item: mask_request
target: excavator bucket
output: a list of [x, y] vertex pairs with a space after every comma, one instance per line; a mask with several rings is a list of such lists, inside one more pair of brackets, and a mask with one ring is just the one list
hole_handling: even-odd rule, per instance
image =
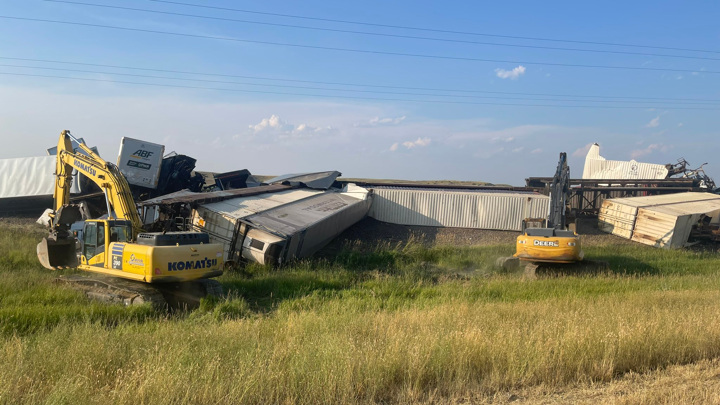
[[77, 267], [78, 263], [74, 238], [62, 239], [55, 240], [51, 238], [44, 238], [37, 246], [37, 255], [40, 262], [46, 269], [54, 270]]
[[[69, 236], [68, 230], [71, 224], [82, 219], [81, 208], [79, 205], [70, 204], [61, 207], [55, 215], [54, 222], [60, 231], [53, 231], [50, 236], [43, 239], [37, 246], [37, 255], [40, 262], [45, 268], [52, 270], [77, 267], [78, 263], [76, 254], [75, 237]], [[68, 235], [64, 237], [60, 235]]]

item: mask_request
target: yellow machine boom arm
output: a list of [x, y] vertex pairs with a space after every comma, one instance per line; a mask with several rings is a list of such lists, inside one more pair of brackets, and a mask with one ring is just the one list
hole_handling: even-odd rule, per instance
[[[134, 232], [138, 233], [142, 231], [142, 224], [127, 181], [124, 176], [114, 164], [107, 162], [86, 145], [74, 138], [68, 130], [64, 130], [60, 135], [57, 151], [56, 176], [56, 185], [54, 193], [54, 208], [56, 212], [69, 203], [70, 197], [70, 187], [72, 179], [72, 170], [75, 169], [86, 176], [103, 190], [108, 207], [108, 215], [110, 219], [119, 219], [131, 221]], [[87, 155], [74, 152], [72, 145], [73, 139]]]

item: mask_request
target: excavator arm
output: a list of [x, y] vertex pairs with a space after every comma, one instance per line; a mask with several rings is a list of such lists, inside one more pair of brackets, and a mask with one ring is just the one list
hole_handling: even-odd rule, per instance
[[[109, 218], [127, 220], [131, 222], [136, 233], [142, 232], [142, 224], [127, 181], [124, 176], [114, 164], [107, 162], [85, 144], [74, 138], [68, 130], [64, 130], [61, 134], [58, 143], [56, 171], [56, 185], [54, 194], [55, 204], [54, 208], [56, 212], [65, 206], [69, 205], [70, 187], [72, 179], [72, 173], [74, 169], [86, 176], [103, 190], [106, 200]], [[74, 152], [71, 141], [75, 141], [86, 154]]]
[[[72, 223], [82, 219], [78, 207], [70, 204], [70, 192], [73, 168], [83, 174], [100, 187], [104, 192], [109, 219], [130, 220], [135, 236], [142, 231], [142, 224], [127, 181], [124, 176], [114, 164], [107, 162], [85, 144], [75, 139], [68, 130], [64, 130], [59, 137], [57, 152], [56, 170], [55, 174], [56, 178], [54, 194], [54, 212], [51, 216], [51, 225], [50, 235], [41, 242], [37, 248], [38, 257], [43, 266], [50, 269], [57, 269], [77, 266], [74, 236], [70, 234], [69, 227]], [[72, 145], [74, 140], [85, 154], [74, 152]]]

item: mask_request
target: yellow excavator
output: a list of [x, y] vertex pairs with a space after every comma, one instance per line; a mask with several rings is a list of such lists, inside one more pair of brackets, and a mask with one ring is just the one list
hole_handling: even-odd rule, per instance
[[517, 238], [515, 257], [527, 262], [572, 263], [582, 261], [584, 255], [578, 235], [574, 231], [568, 230], [566, 222], [566, 214], [570, 189], [570, 176], [566, 153], [562, 151], [556, 172], [550, 187], [550, 211], [548, 216], [544, 221], [544, 227], [527, 227], [527, 223], [532, 221], [523, 221], [522, 235]]
[[[44, 267], [53, 270], [74, 268], [102, 275], [99, 279], [74, 278], [72, 283], [81, 285], [88, 295], [107, 300], [135, 304], [149, 301], [156, 305], [182, 305], [183, 301], [199, 302], [199, 296], [221, 294], [220, 283], [209, 279], [223, 274], [223, 249], [221, 244], [210, 244], [208, 233], [194, 232], [163, 232], [145, 233], [127, 181], [117, 166], [104, 160], [88, 146], [74, 138], [66, 129], [60, 135], [57, 148], [56, 183], [54, 194], [54, 210], [50, 215], [50, 234], [37, 245], [38, 259]], [[82, 220], [80, 206], [69, 203], [73, 169], [84, 175], [100, 187], [104, 194], [108, 218], [85, 220], [81, 240], [81, 250], [77, 252], [75, 235], [70, 230], [71, 225]], [[76, 142], [83, 153], [74, 151], [72, 141]]]

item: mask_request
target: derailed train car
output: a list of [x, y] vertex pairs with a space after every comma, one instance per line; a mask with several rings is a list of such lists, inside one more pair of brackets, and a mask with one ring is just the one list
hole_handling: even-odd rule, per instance
[[345, 230], [366, 216], [370, 208], [372, 195], [369, 190], [351, 184], [340, 190], [334, 189], [323, 191], [304, 189], [225, 201], [221, 204], [217, 203], [201, 205], [193, 211], [192, 226], [210, 233], [211, 239], [224, 244], [226, 261], [237, 263], [242, 260], [264, 264], [281, 264], [294, 259], [309, 257], [319, 250]]
[[371, 206], [371, 195], [367, 189], [351, 185], [344, 191], [331, 191], [247, 217], [242, 220], [246, 232], [243, 237], [241, 254], [245, 260], [266, 264], [279, 264], [292, 260], [311, 256], [348, 228], [366, 216]]

